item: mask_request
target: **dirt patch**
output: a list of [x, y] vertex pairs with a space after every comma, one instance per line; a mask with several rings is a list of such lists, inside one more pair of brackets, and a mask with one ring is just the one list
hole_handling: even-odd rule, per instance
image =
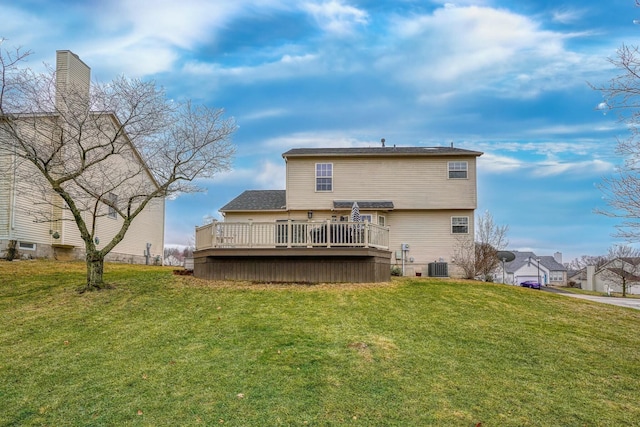
[[177, 284], [188, 287], [198, 287], [251, 290], [285, 290], [308, 291], [324, 290], [328, 291], [335, 290], [365, 290], [394, 288], [402, 285], [402, 280], [393, 280], [389, 282], [367, 283], [283, 283], [265, 282], [243, 281], [225, 281], [201, 279], [190, 276], [184, 276], [180, 275], [175, 278]]

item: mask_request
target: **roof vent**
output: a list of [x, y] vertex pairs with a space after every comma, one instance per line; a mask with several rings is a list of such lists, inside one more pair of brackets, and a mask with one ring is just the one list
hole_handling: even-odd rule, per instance
[[381, 145], [384, 149], [385, 145], [385, 138], [382, 138], [381, 141]]

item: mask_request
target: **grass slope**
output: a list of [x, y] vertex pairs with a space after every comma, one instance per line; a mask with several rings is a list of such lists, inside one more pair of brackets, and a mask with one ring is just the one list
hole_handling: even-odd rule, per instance
[[74, 292], [84, 279], [84, 263], [0, 262], [0, 426], [203, 425], [258, 426], [322, 425], [403, 426], [411, 425], [500, 426], [640, 425], [640, 338], [638, 331], [640, 312], [517, 287], [447, 280], [401, 279], [388, 284], [295, 286], [215, 283], [172, 275], [168, 268], [107, 264], [105, 277], [116, 289], [85, 294]]

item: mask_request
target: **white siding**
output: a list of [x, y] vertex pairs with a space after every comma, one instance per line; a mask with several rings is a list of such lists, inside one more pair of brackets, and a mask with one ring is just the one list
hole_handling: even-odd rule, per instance
[[12, 158], [8, 155], [4, 155], [0, 154], [0, 239], [8, 239], [10, 236], [10, 225], [12, 205], [13, 189], [12, 179], [13, 175], [12, 166]]
[[[11, 238], [22, 242], [35, 243], [39, 245], [53, 245], [74, 248], [84, 251], [86, 245], [81, 238], [78, 228], [70, 211], [62, 199], [51, 191], [42, 192], [43, 185], [38, 185], [38, 181], [42, 179], [39, 172], [27, 162], [22, 162], [18, 167], [18, 178], [16, 183], [15, 218], [9, 219], [4, 206], [14, 204], [7, 195], [13, 194], [10, 190], [10, 180], [3, 174], [4, 179], [0, 179], [0, 227], [6, 228], [9, 222], [9, 234]], [[164, 200], [159, 199], [148, 204], [144, 211], [135, 218], [124, 239], [112, 250], [112, 254], [130, 262], [139, 261], [143, 257], [146, 243], [151, 243], [151, 253], [162, 257], [164, 240]], [[109, 161], [104, 162], [104, 167], [115, 175], [122, 176], [122, 172], [129, 172], [135, 177], [116, 189], [125, 195], [146, 186], [153, 185], [152, 180], [146, 171], [138, 174], [141, 166], [133, 152], [129, 151], [120, 156], [111, 157]], [[100, 242], [98, 248], [104, 247], [120, 229], [122, 222], [121, 218], [114, 219], [102, 216], [107, 210], [106, 206], [101, 206], [95, 229]], [[92, 226], [92, 216], [90, 212], [83, 212], [83, 217], [90, 231]], [[52, 237], [55, 231], [61, 235], [57, 240]]]
[[85, 63], [80, 60], [78, 56], [67, 50], [58, 50], [56, 54], [56, 107], [61, 110], [65, 110], [65, 103], [62, 97], [71, 94], [75, 97], [79, 94], [88, 100], [90, 81], [90, 69]]
[[[51, 227], [51, 223], [47, 222], [41, 215], [47, 211], [50, 211], [50, 195], [43, 195], [38, 188], [33, 186], [32, 183], [24, 180], [20, 180], [16, 184], [15, 218], [13, 222], [13, 229], [12, 231], [13, 239], [24, 242], [43, 244], [49, 244], [51, 237], [50, 231]], [[34, 179], [39, 178], [35, 175]]]
[[[164, 201], [160, 199], [151, 202], [143, 212], [134, 219], [127, 233], [124, 238], [112, 251], [113, 254], [118, 254], [139, 256], [143, 256], [147, 243], [151, 244], [151, 253], [152, 257], [159, 256], [163, 257], [164, 231], [164, 222], [165, 208]], [[114, 219], [106, 217], [101, 217], [98, 221], [97, 228], [100, 241], [99, 249], [111, 240], [119, 230], [122, 224], [122, 218]]]

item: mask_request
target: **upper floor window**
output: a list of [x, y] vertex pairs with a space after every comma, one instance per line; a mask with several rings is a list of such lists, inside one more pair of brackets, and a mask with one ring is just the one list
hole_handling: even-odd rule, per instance
[[[116, 219], [117, 217], [117, 212], [115, 208], [111, 206], [108, 206], [108, 210], [107, 217]], [[109, 193], [108, 196], [109, 201], [115, 205], [117, 201], [117, 195], [113, 193]]]
[[317, 163], [315, 168], [316, 186], [316, 191], [320, 192], [323, 191], [333, 191], [332, 181], [333, 179], [332, 166], [334, 166], [330, 163]]
[[451, 232], [454, 234], [468, 234], [469, 230], [469, 217], [451, 217]]
[[468, 171], [468, 162], [464, 161], [452, 161], [448, 163], [448, 175], [450, 179], [466, 179]]

